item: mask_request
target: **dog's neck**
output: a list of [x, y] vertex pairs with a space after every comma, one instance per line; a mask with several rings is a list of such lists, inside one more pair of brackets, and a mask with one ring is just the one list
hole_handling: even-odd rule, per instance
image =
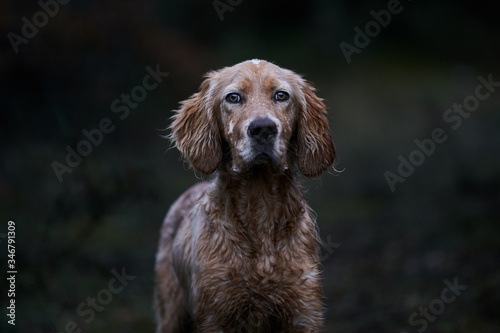
[[218, 212], [212, 212], [219, 216], [226, 229], [230, 229], [237, 233], [242, 233], [254, 240], [270, 241], [275, 242], [290, 236], [304, 217], [307, 207], [303, 201], [303, 194], [296, 175], [292, 170], [286, 170], [281, 173], [272, 172], [268, 166], [264, 165], [255, 167], [244, 173], [236, 173], [229, 170], [218, 170], [211, 198], [217, 202]]

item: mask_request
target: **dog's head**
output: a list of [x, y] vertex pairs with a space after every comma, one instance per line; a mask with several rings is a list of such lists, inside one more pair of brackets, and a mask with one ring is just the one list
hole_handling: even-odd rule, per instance
[[315, 177], [332, 165], [335, 158], [335, 151], [328, 124], [325, 105], [321, 99], [316, 96], [314, 88], [303, 78], [291, 71], [262, 60], [251, 60], [207, 74], [199, 91], [183, 102], [173, 118], [171, 138], [182, 154], [196, 170], [209, 174], [229, 163], [233, 172], [244, 173], [257, 166], [269, 166], [275, 172], [281, 172], [296, 165], [305, 176]]

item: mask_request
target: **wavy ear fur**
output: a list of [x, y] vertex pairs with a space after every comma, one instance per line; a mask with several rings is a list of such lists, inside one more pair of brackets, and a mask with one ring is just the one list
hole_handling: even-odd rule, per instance
[[335, 150], [333, 141], [330, 134], [330, 130], [326, 114], [326, 107], [322, 100], [315, 93], [315, 89], [305, 80], [302, 85], [302, 91], [305, 97], [301, 102], [301, 109], [299, 115], [297, 140], [298, 144], [298, 166], [300, 171], [307, 177], [316, 177], [332, 165], [335, 159]]
[[216, 171], [222, 159], [221, 138], [214, 109], [215, 105], [213, 96], [211, 96], [211, 86], [213, 77], [213, 73], [209, 73], [201, 85], [200, 90], [181, 103], [180, 109], [175, 111], [177, 113], [172, 117], [173, 121], [170, 127], [172, 133], [168, 136], [181, 153], [186, 160], [188, 160], [193, 168], [205, 174], [210, 174]]

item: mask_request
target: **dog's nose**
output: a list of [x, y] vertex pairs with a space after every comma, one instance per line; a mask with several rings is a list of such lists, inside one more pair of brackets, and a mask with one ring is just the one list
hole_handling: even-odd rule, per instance
[[278, 131], [275, 123], [271, 119], [267, 118], [261, 118], [253, 121], [250, 124], [247, 132], [250, 137], [262, 140], [267, 141], [275, 137]]

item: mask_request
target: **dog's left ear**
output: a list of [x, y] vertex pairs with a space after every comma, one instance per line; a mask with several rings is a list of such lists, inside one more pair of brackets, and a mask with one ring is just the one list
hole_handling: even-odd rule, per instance
[[330, 134], [330, 130], [326, 114], [326, 106], [323, 101], [315, 93], [315, 88], [304, 79], [301, 86], [303, 97], [300, 102], [301, 108], [299, 115], [297, 136], [298, 148], [298, 166], [300, 171], [307, 177], [316, 177], [332, 165], [335, 159], [335, 150], [333, 141]]

